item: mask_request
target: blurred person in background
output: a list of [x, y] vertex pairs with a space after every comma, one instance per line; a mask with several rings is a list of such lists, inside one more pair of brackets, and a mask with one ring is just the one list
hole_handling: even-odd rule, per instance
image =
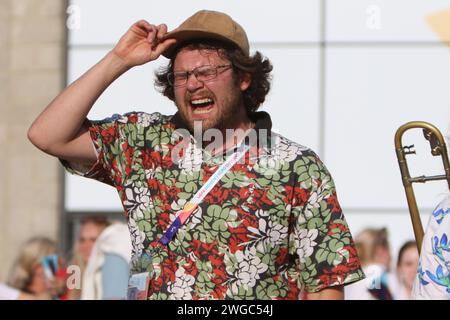
[[[85, 217], [80, 220], [80, 225], [76, 242], [74, 246], [72, 258], [70, 265], [74, 265], [80, 267], [80, 275], [82, 278], [87, 264], [93, 248], [97, 239], [104, 230], [104, 229], [110, 225], [110, 223], [107, 218], [101, 217]], [[71, 300], [76, 300], [80, 299], [81, 295], [81, 288], [76, 288], [69, 290], [68, 298]]]
[[50, 295], [46, 293], [38, 294], [33, 294], [27, 293], [11, 287], [2, 283], [0, 283], [0, 300], [47, 300], [52, 299]]
[[119, 222], [115, 222], [104, 229], [97, 239], [94, 245], [83, 275], [81, 295], [81, 300], [111, 300], [126, 299], [129, 275], [129, 267], [132, 248], [130, 235], [127, 224]]
[[417, 248], [416, 242], [411, 240], [404, 243], [400, 249], [398, 255], [396, 271], [396, 274], [393, 280], [389, 283], [393, 296], [394, 300], [407, 300], [411, 299], [411, 294], [413, 285], [417, 270], [419, 255]]
[[45, 257], [52, 255], [57, 255], [57, 247], [54, 241], [45, 237], [35, 237], [30, 239], [20, 248], [16, 259], [11, 269], [7, 285], [13, 288], [17, 289], [26, 294], [38, 295], [42, 297], [48, 296], [54, 299], [65, 299], [66, 286], [65, 279], [65, 270], [62, 266], [62, 261], [59, 257], [58, 268], [52, 279], [47, 276], [42, 262]]
[[362, 281], [356, 283], [345, 287], [345, 297], [349, 300], [392, 300], [393, 297], [389, 287], [390, 279], [389, 270], [390, 272], [391, 256], [387, 230], [386, 228], [376, 229], [368, 227], [355, 236], [355, 243], [363, 270], [367, 278]]

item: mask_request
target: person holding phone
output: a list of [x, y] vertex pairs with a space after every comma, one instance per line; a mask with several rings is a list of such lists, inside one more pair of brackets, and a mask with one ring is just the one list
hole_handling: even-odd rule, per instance
[[[19, 250], [17, 257], [11, 269], [7, 285], [20, 291], [26, 294], [45, 296], [58, 299], [64, 296], [66, 290], [65, 273], [62, 267], [61, 262], [57, 255], [56, 243], [51, 239], [44, 237], [34, 237], [25, 242]], [[56, 257], [56, 262], [53, 258], [52, 266], [53, 270], [49, 269], [50, 265], [46, 259], [51, 256]]]

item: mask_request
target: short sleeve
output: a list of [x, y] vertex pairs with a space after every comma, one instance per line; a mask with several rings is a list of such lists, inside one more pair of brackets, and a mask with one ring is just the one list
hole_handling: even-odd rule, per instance
[[113, 116], [99, 121], [94, 121], [86, 119], [84, 125], [88, 128], [90, 136], [92, 140], [93, 147], [97, 155], [97, 160], [91, 168], [83, 166], [82, 164], [74, 162], [70, 162], [63, 159], [59, 159], [64, 167], [69, 173], [97, 180], [105, 183], [114, 186], [114, 179], [110, 161], [113, 159], [113, 150], [114, 146], [117, 146], [119, 138], [119, 125], [117, 121], [121, 118], [118, 114]]
[[297, 179], [292, 198], [292, 216], [290, 228], [290, 254], [296, 256], [300, 282], [306, 292], [316, 292], [329, 287], [353, 283], [364, 278], [364, 274], [361, 267], [350, 231], [338, 201], [334, 182], [326, 167], [312, 151], [310, 154], [303, 156], [295, 162], [294, 169]]
[[95, 150], [97, 155], [97, 160], [91, 168], [84, 168], [81, 164], [70, 162], [60, 159], [61, 163], [69, 173], [97, 180], [113, 186], [120, 180], [120, 176], [129, 170], [135, 152], [144, 146], [145, 139], [144, 134], [145, 129], [162, 119], [160, 113], [149, 114], [138, 112], [131, 112], [123, 115], [116, 114], [111, 117], [96, 121], [90, 120], [86, 120], [85, 124], [87, 127]]

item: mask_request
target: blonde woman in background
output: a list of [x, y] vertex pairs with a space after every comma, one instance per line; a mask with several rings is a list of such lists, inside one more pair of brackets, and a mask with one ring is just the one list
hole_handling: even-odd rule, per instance
[[356, 235], [355, 240], [356, 247], [366, 278], [362, 281], [350, 285], [345, 288], [345, 297], [349, 300], [392, 300], [393, 298], [389, 286], [391, 276], [389, 275], [391, 260], [391, 255], [387, 232], [386, 228], [377, 229], [371, 228], [367, 228]]
[[38, 295], [43, 298], [47, 296], [48, 298], [55, 297], [61, 294], [65, 287], [65, 281], [59, 280], [51, 280], [46, 278], [44, 268], [42, 264], [42, 260], [45, 256], [57, 254], [56, 243], [51, 239], [44, 237], [34, 237], [27, 241], [20, 249], [17, 257], [11, 269], [7, 285], [20, 291], [27, 294]]
[[15, 288], [13, 288], [2, 283], [0, 283], [0, 300], [46, 300], [51, 298], [50, 295], [46, 294], [31, 294], [23, 292]]

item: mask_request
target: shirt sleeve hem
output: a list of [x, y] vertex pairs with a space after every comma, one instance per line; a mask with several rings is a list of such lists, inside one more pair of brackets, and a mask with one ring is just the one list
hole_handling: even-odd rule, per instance
[[305, 292], [308, 293], [315, 293], [323, 290], [328, 288], [332, 288], [338, 286], [345, 286], [357, 282], [366, 278], [364, 274], [357, 271], [355, 271], [342, 275], [343, 279], [339, 279], [333, 282], [326, 284], [322, 284], [315, 286], [306, 286], [305, 288]]

